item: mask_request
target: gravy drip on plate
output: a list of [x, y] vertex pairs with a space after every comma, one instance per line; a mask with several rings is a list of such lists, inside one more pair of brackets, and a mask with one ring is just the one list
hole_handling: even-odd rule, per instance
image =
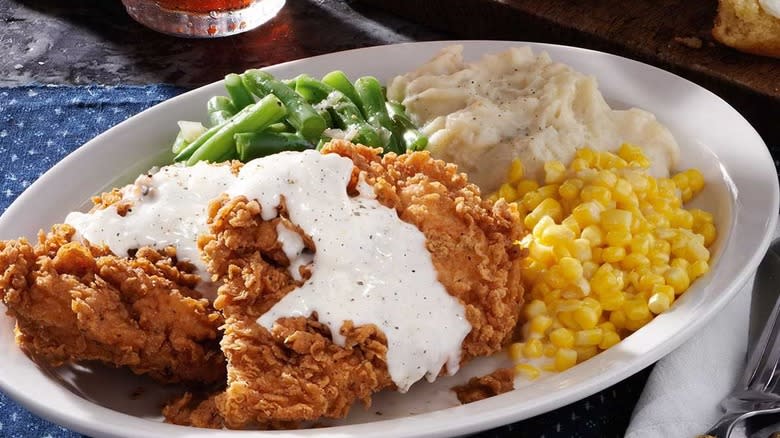
[[[252, 161], [243, 167], [236, 183], [227, 190], [230, 196], [244, 195], [261, 203], [263, 219], [273, 219], [282, 194], [285, 199], [290, 221], [298, 225], [315, 242], [312, 276], [305, 284], [289, 293], [258, 320], [259, 324], [270, 330], [278, 318], [293, 316], [308, 316], [317, 311], [319, 321], [329, 326], [334, 343], [344, 345], [345, 338], [339, 333], [344, 320], [352, 320], [355, 325], [375, 324], [386, 335], [388, 344], [387, 363], [390, 376], [402, 393], [424, 376], [432, 382], [446, 364], [448, 373], [455, 373], [459, 367], [461, 343], [472, 328], [466, 319], [463, 305], [448, 293], [438, 279], [430, 255], [425, 246], [425, 237], [415, 226], [401, 221], [395, 210], [384, 206], [377, 201], [372, 188], [361, 180], [356, 197], [348, 196], [346, 189], [354, 166], [349, 159], [333, 154], [323, 155], [313, 150], [300, 153], [284, 153]], [[280, 240], [294, 270], [309, 261], [296, 234], [288, 244], [291, 233], [280, 233]]]
[[146, 246], [159, 248], [176, 245], [179, 257], [193, 263], [204, 278], [208, 274], [197, 250], [197, 236], [207, 232], [205, 212], [209, 201], [226, 192], [230, 196], [244, 195], [261, 203], [263, 219], [270, 220], [278, 216], [277, 208], [284, 196], [289, 219], [311, 237], [316, 247], [314, 255], [307, 251], [300, 236], [280, 223], [277, 227], [278, 238], [290, 263], [289, 271], [296, 280], [301, 280], [299, 267], [312, 264], [312, 276], [300, 287], [289, 293], [258, 319], [258, 324], [270, 330], [280, 317], [309, 316], [316, 311], [319, 321], [329, 326], [334, 343], [344, 346], [345, 338], [339, 333], [344, 321], [351, 320], [356, 326], [374, 324], [386, 335], [388, 345], [387, 362], [389, 374], [402, 393], [423, 377], [433, 382], [446, 364], [447, 373], [454, 374], [459, 368], [461, 344], [471, 329], [462, 304], [447, 292], [439, 281], [423, 234], [415, 226], [402, 221], [395, 210], [379, 204], [371, 187], [361, 177], [357, 196], [350, 197], [346, 190], [353, 168], [352, 160], [333, 154], [323, 155], [315, 151], [282, 153], [254, 160], [244, 165], [236, 177], [227, 166], [214, 166], [201, 163], [191, 167], [168, 166], [151, 175], [142, 175], [137, 182], [122, 189], [124, 198], [133, 202], [132, 210], [120, 217], [114, 206], [88, 213], [71, 212], [66, 219], [82, 237], [94, 243], [103, 242], [116, 254], [124, 255], [131, 249]]
[[65, 218], [65, 223], [72, 225], [82, 237], [93, 243], [104, 243], [118, 256], [127, 256], [129, 250], [147, 246], [159, 249], [169, 246], [177, 247], [177, 258], [194, 264], [203, 281], [199, 287], [200, 291], [212, 298], [215, 292], [210, 284], [210, 277], [197, 249], [197, 235], [207, 233], [206, 210], [208, 202], [224, 192], [235, 179], [229, 166], [212, 166], [205, 163], [199, 163], [189, 168], [179, 165], [167, 166], [152, 174], [143, 174], [132, 184], [122, 188], [123, 199], [132, 202], [131, 210], [124, 216], [119, 216], [115, 205], [88, 213], [72, 212]]

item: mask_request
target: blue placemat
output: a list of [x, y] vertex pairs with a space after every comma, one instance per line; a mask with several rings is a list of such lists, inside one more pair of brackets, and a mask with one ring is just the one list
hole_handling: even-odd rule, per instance
[[[4, 211], [17, 196], [37, 178], [66, 155], [93, 137], [140, 111], [180, 93], [185, 90], [168, 86], [154, 85], [150, 86], [119, 86], [115, 87], [95, 86], [29, 86], [0, 89], [0, 170], [3, 176], [0, 182], [0, 212]], [[576, 403], [534, 418], [478, 434], [482, 437], [594, 438], [623, 436], [632, 411], [650, 370], [646, 370], [612, 387]], [[73, 438], [83, 436], [48, 422], [32, 414], [0, 392], [0, 437], [17, 438]]]

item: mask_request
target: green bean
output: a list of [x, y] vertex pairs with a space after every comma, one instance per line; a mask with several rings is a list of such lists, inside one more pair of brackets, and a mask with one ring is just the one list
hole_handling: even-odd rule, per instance
[[225, 122], [237, 112], [235, 107], [231, 99], [225, 96], [214, 96], [207, 102], [207, 110], [209, 119], [211, 126], [220, 125]]
[[187, 145], [182, 149], [178, 152], [174, 151], [177, 155], [173, 159], [174, 162], [178, 162], [186, 160], [190, 158], [193, 154], [198, 149], [215, 134], [216, 134], [223, 125], [218, 125], [210, 128], [196, 139]]
[[395, 102], [388, 101], [386, 105], [388, 112], [392, 119], [400, 129], [402, 133], [401, 137], [404, 148], [408, 151], [417, 151], [424, 150], [427, 146], [428, 142], [428, 138], [422, 134], [410, 119], [406, 113], [405, 108], [402, 104]]
[[282, 102], [287, 109], [287, 119], [294, 128], [305, 138], [312, 141], [318, 139], [327, 126], [325, 120], [295, 91], [266, 72], [259, 70], [248, 70], [242, 76], [243, 83], [253, 94], [262, 95], [273, 94]]
[[398, 128], [388, 114], [385, 104], [385, 98], [382, 92], [382, 87], [376, 77], [366, 76], [360, 78], [355, 81], [355, 88], [362, 102], [367, 121], [377, 128], [384, 128], [389, 135], [384, 144], [386, 148], [386, 152], [395, 152], [400, 154], [404, 152], [398, 139], [401, 135]]
[[238, 111], [255, 102], [254, 101], [253, 97], [243, 83], [240, 75], [233, 73], [226, 75], [224, 81], [226, 89], [236, 110]]
[[246, 107], [223, 125], [191, 155], [187, 161], [187, 165], [192, 165], [200, 161], [213, 161], [220, 158], [228, 152], [231, 148], [235, 148], [234, 135], [240, 132], [248, 132], [261, 131], [269, 125], [277, 122], [283, 118], [287, 111], [283, 103], [275, 95], [268, 95], [256, 103]]
[[238, 158], [238, 154], [235, 148], [230, 148], [223, 156], [213, 162], [217, 163], [221, 163], [226, 161], [230, 161]]
[[[322, 81], [325, 84], [341, 92], [362, 110], [363, 105], [357, 92], [351, 82], [343, 71], [335, 70], [323, 76]], [[365, 112], [362, 116], [366, 117]]]
[[306, 94], [311, 96], [315, 99], [311, 103], [317, 104], [327, 98], [330, 104], [328, 108], [337, 127], [344, 130], [356, 130], [356, 134], [352, 141], [363, 144], [367, 146], [380, 147], [384, 144], [378, 132], [370, 125], [365, 121], [360, 110], [355, 103], [339, 91], [324, 83], [306, 75], [301, 75], [297, 77], [297, 87], [304, 89]]
[[239, 133], [234, 136], [237, 151], [240, 160], [246, 162], [252, 159], [274, 154], [285, 151], [301, 151], [312, 148], [312, 144], [300, 135], [296, 133], [279, 133], [264, 131], [263, 132], [247, 133]]
[[177, 135], [172, 146], [172, 153], [177, 154], [180, 152], [190, 144], [184, 137], [184, 136], [180, 129]]
[[320, 109], [322, 110], [318, 110], [318, 112], [323, 118], [326, 122], [326, 125], [329, 127], [335, 126], [333, 118], [330, 112], [326, 109]]
[[292, 130], [291, 129], [288, 125], [283, 122], [278, 122], [268, 126], [265, 131], [281, 133], [282, 132], [289, 132]]

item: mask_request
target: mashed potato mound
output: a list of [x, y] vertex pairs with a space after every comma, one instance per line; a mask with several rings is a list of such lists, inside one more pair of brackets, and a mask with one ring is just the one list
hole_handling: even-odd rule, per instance
[[567, 164], [573, 159], [576, 149], [588, 146], [593, 149], [614, 151], [624, 142], [640, 145], [653, 164], [651, 175], [665, 178], [678, 159], [679, 148], [671, 133], [648, 112], [638, 109], [612, 110], [600, 93], [595, 78], [580, 73], [561, 63], [554, 63], [546, 53], [535, 55], [529, 47], [512, 48], [502, 53], [487, 55], [477, 62], [465, 64], [462, 54], [463, 46], [455, 45], [446, 48], [434, 58], [413, 72], [394, 78], [388, 88], [388, 97], [403, 103], [413, 120], [430, 139], [428, 148], [436, 158], [455, 163], [484, 191], [493, 192], [500, 185], [512, 160], [518, 158], [524, 163], [527, 177], [543, 180], [543, 163], [555, 159]]

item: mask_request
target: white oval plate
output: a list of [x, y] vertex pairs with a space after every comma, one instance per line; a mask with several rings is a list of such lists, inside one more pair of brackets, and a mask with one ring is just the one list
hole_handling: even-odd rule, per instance
[[[715, 214], [720, 234], [714, 248], [715, 263], [710, 273], [697, 281], [669, 312], [664, 314], [611, 349], [563, 373], [547, 376], [512, 392], [464, 406], [455, 406], [447, 388], [461, 379], [441, 380], [432, 386], [421, 382], [407, 395], [383, 394], [379, 402], [388, 415], [375, 416], [376, 404], [369, 413], [356, 406], [346, 424], [327, 429], [295, 431], [296, 435], [328, 434], [343, 437], [396, 436], [440, 436], [469, 433], [524, 419], [584, 398], [635, 373], [672, 351], [722, 309], [753, 273], [768, 246], [777, 219], [779, 194], [773, 161], [759, 135], [732, 107], [710, 92], [675, 75], [641, 63], [608, 54], [577, 48], [544, 44], [488, 41], [464, 41], [466, 59], [474, 60], [482, 54], [525, 44], [598, 79], [602, 92], [614, 107], [636, 106], [651, 111], [673, 132], [682, 148], [681, 168], [696, 166], [703, 171], [709, 185], [696, 202]], [[167, 393], [145, 379], [101, 367], [74, 366], [52, 371], [36, 365], [14, 345], [11, 319], [3, 316], [0, 320], [0, 388], [35, 413], [57, 423], [92, 436], [127, 437], [192, 436], [227, 437], [256, 436], [264, 432], [202, 430], [159, 423], [159, 402]], [[127, 182], [135, 175], [160, 162], [176, 132], [176, 120], [204, 120], [207, 98], [224, 93], [221, 83], [212, 83], [158, 105], [103, 133], [61, 161], [26, 190], [0, 218], [0, 238], [34, 237], [36, 232], [62, 220], [68, 211], [84, 207], [87, 198], [113, 185]], [[339, 68], [353, 78], [371, 73], [384, 81], [415, 68], [451, 42], [427, 42], [368, 48], [331, 54], [282, 64], [266, 69], [282, 79], [304, 73], [319, 76]], [[487, 369], [501, 358], [476, 363], [468, 369], [473, 374]], [[129, 395], [140, 386], [146, 389], [139, 398]], [[283, 432], [267, 432], [276, 436], [288, 435]]]

